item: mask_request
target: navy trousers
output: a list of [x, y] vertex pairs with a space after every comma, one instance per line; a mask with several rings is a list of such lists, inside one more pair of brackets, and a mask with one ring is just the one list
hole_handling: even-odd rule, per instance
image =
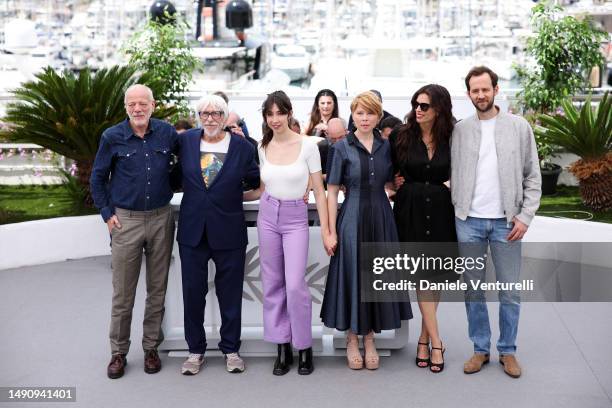
[[185, 337], [190, 353], [204, 354], [206, 350], [206, 339], [204, 327], [204, 312], [206, 304], [206, 296], [208, 292], [208, 260], [213, 259], [216, 269], [214, 284], [222, 321], [220, 332], [221, 340], [218, 345], [220, 349], [224, 354], [238, 352], [240, 347], [242, 297], [244, 276], [245, 258], [245, 248], [226, 250], [212, 250], [209, 246], [205, 237], [196, 248], [179, 244], [179, 250], [181, 261]]

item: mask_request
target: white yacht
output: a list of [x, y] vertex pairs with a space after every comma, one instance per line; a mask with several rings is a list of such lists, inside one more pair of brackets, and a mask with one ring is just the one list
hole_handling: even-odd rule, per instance
[[280, 70], [286, 73], [292, 81], [295, 81], [307, 78], [310, 72], [311, 58], [305, 47], [301, 45], [292, 45], [278, 46], [272, 57], [272, 68]]

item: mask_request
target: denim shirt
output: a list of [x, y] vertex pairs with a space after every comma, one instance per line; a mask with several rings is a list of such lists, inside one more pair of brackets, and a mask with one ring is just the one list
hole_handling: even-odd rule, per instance
[[178, 148], [178, 134], [170, 124], [156, 119], [150, 119], [149, 126], [144, 138], [136, 137], [127, 120], [109, 128], [103, 133], [94, 163], [90, 181], [92, 197], [105, 222], [114, 214], [116, 207], [137, 211], [153, 210], [167, 205], [173, 196], [170, 180], [172, 161], [171, 153], [175, 153]]

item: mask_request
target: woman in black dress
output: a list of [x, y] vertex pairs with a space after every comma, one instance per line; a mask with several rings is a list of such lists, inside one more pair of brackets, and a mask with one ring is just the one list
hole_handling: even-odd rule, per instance
[[[395, 198], [394, 213], [400, 242], [456, 242], [454, 214], [449, 187], [450, 169], [450, 139], [455, 121], [452, 115], [452, 105], [450, 95], [446, 88], [439, 85], [431, 84], [423, 87], [414, 94], [411, 101], [412, 107], [404, 125], [394, 130], [390, 137], [394, 169], [405, 181], [398, 190]], [[432, 372], [440, 372], [444, 369], [443, 348], [439, 333], [436, 313], [439, 300], [439, 292], [417, 290], [417, 298], [422, 317], [421, 331], [418, 342], [416, 362], [416, 366], [424, 368], [429, 366]]]

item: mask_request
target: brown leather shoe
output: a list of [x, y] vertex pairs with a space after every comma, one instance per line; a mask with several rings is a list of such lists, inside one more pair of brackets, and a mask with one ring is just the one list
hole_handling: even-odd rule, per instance
[[490, 359], [489, 354], [475, 353], [469, 360], [464, 363], [464, 374], [472, 374], [480, 371], [483, 365], [488, 364]]
[[499, 361], [504, 367], [504, 372], [508, 375], [513, 378], [519, 378], [522, 373], [521, 368], [517, 360], [514, 355], [510, 354], [500, 356]]
[[126, 354], [113, 354], [110, 362], [107, 368], [107, 376], [112, 379], [117, 379], [123, 376], [125, 367], [127, 364]]
[[144, 363], [144, 369], [145, 373], [152, 374], [159, 372], [161, 369], [161, 361], [158, 354], [157, 349], [145, 350]]

